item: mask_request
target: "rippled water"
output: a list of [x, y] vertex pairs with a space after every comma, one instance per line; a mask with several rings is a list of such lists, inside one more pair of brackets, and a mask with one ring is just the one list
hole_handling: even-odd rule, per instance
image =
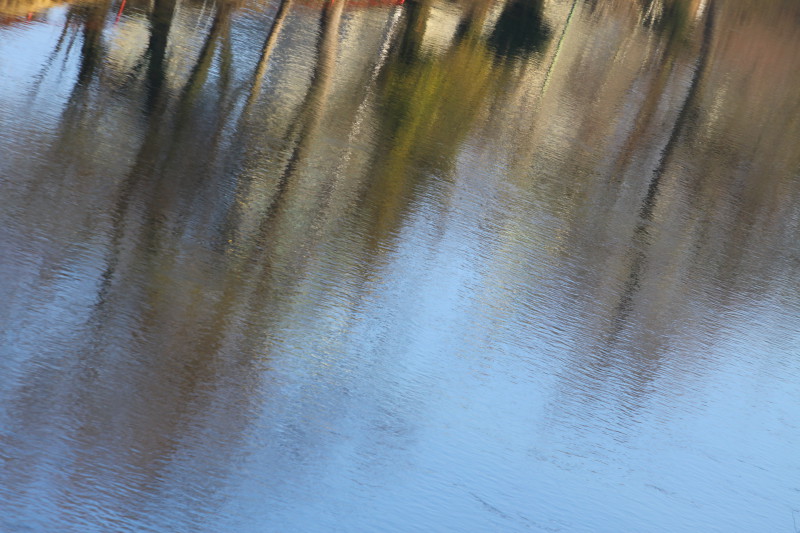
[[242, 0], [0, 0], [0, 469], [0, 532], [535, 531], [663, 531], [790, 532], [800, 530], [800, 9], [796, 1], [646, 0], [342, 0]]

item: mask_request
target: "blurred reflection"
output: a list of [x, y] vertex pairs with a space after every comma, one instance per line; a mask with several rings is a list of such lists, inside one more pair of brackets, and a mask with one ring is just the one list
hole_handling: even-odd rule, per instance
[[550, 36], [550, 30], [543, 18], [544, 1], [540, 0], [527, 1], [523, 0], [512, 0], [505, 4], [489, 38], [489, 44], [501, 56], [518, 56], [531, 53], [539, 50], [546, 44]]
[[[544, 465], [565, 448], [597, 460], [584, 470], [593, 483], [629, 483], [607, 464], [669, 478], [626, 446], [646, 433], [674, 454], [664, 423], [689, 416], [731, 380], [748, 381], [753, 366], [766, 368], [768, 386], [794, 400], [798, 317], [800, 120], [796, 91], [800, 78], [798, 7], [788, 0], [771, 3], [680, 0], [545, 2], [537, 0], [372, 2], [277, 0], [270, 2], [167, 0], [0, 5], [0, 12], [15, 24], [1, 26], [0, 137], [0, 288], [3, 385], [0, 389], [0, 530], [248, 531], [274, 525], [279, 529], [378, 529], [371, 508], [390, 530], [409, 523], [405, 509], [420, 509], [412, 528], [511, 530], [542, 525], [576, 531], [589, 526], [569, 512], [571, 493], [596, 513], [625, 507], [582, 498], [584, 482]], [[780, 456], [763, 474], [739, 482], [762, 488], [750, 530], [779, 530], [774, 505], [789, 506], [794, 467]], [[734, 443], [714, 462], [696, 458], [733, 486], [730, 493], [683, 470], [685, 499], [720, 490], [721, 501], [742, 503], [732, 472], [752, 452]], [[643, 490], [643, 508], [670, 510], [669, 531], [706, 518], [701, 510]], [[646, 519], [636, 514], [607, 516], [610, 530], [641, 530]], [[721, 503], [708, 512], [720, 524], [736, 522]], [[769, 445], [779, 447], [799, 436], [791, 425]], [[699, 441], [732, 430], [720, 427], [684, 436]], [[748, 418], [760, 435], [776, 419]], [[445, 527], [438, 509], [454, 509]], [[531, 479], [565, 488], [541, 490]]]
[[2, 0], [0, 3], [0, 24], [10, 24], [26, 22], [30, 22], [39, 18], [43, 12], [64, 2], [61, 1], [44, 0]]

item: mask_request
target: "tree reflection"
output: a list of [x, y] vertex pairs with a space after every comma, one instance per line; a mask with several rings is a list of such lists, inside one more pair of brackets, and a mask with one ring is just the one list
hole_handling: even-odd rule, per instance
[[673, 42], [681, 40], [687, 37], [687, 32], [692, 24], [692, 12], [697, 10], [701, 2], [697, 0], [640, 0], [642, 7], [644, 23], [653, 28], [658, 32], [666, 36], [667, 41]]
[[[69, 450], [72, 463], [47, 465], [75, 479], [131, 488], [110, 507], [146, 517], [146, 498], [156, 498], [171, 466], [196, 484], [221, 480], [230, 464], [217, 447], [195, 440], [196, 432], [225, 436], [225, 446], [234, 454], [269, 383], [264, 368], [283, 365], [314, 381], [361, 348], [354, 326], [368, 319], [394, 324], [395, 316], [364, 317], [369, 291], [387, 290], [383, 277], [408, 275], [386, 267], [414, 216], [434, 228], [425, 244], [435, 248], [445, 226], [480, 226], [467, 236], [485, 253], [461, 259], [481, 282], [475, 319], [489, 349], [509, 330], [522, 338], [555, 323], [567, 347], [560, 381], [571, 408], [590, 411], [606, 401], [633, 418], [676, 348], [708, 333], [695, 323], [694, 295], [714, 294], [713, 304], [733, 302], [747, 280], [777, 276], [796, 252], [790, 241], [797, 224], [797, 58], [785, 42], [798, 42], [797, 30], [772, 9], [756, 15], [740, 5], [678, 0], [546, 3], [540, 0], [495, 2], [419, 0], [377, 11], [358, 11], [344, 0], [307, 5], [296, 0], [246, 5], [225, 1], [203, 6], [187, 0], [153, 0], [111, 25], [109, 2], [72, 4], [33, 85], [41, 96], [56, 87], [65, 98], [40, 119], [47, 131], [28, 141], [38, 156], [21, 164], [28, 188], [18, 219], [55, 237], [31, 253], [55, 281], [31, 284], [30, 306], [74, 312], [75, 336], [42, 350], [51, 366], [23, 365], [11, 396], [10, 425], [31, 463], [47, 464], [50, 448], [37, 442], [39, 428]], [[265, 431], [293, 453], [328, 444], [318, 433], [302, 431], [307, 400], [330, 390], [315, 382], [307, 390], [273, 387], [297, 406], [285, 434], [269, 426]], [[80, 290], [63, 288], [59, 268], [74, 263], [82, 266]], [[356, 403], [342, 393], [325, 413], [332, 424]], [[66, 86], [55, 84], [51, 71], [61, 56]], [[3, 479], [22, 479], [26, 467], [16, 462]], [[735, 28], [751, 38], [744, 44], [718, 28]], [[94, 489], [55, 497], [77, 502]], [[64, 213], [64, 223], [52, 223], [50, 213]], [[424, 211], [423, 201], [446, 207]], [[276, 457], [288, 452], [269, 442]]]
[[155, 108], [156, 103], [162, 89], [166, 74], [165, 69], [165, 63], [169, 34], [175, 10], [175, 0], [154, 0], [152, 12], [149, 17], [150, 27], [150, 35], [146, 53], [147, 60], [147, 90], [146, 109], [152, 112]]
[[488, 42], [498, 55], [516, 57], [527, 55], [541, 50], [551, 37], [551, 31], [543, 18], [544, 0], [510, 0], [505, 5], [495, 25]]

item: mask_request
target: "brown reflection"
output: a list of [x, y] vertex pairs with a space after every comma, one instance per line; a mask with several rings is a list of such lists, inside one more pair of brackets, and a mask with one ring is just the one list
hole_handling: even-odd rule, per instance
[[[553, 416], [569, 425], [586, 423], [590, 434], [600, 424], [620, 424], [622, 436], [654, 395], [682, 385], [710, 364], [708, 346], [722, 336], [714, 313], [755, 303], [782, 282], [797, 250], [784, 239], [795, 226], [796, 209], [786, 203], [797, 198], [797, 188], [790, 185], [798, 169], [797, 152], [787, 143], [800, 135], [795, 113], [797, 102], [785, 91], [799, 58], [776, 41], [800, 42], [791, 22], [778, 23], [779, 13], [791, 21], [796, 9], [785, 3], [768, 13], [711, 2], [672, 2], [674, 21], [657, 21], [671, 12], [624, 2], [566, 5], [548, 19], [565, 21], [553, 28], [554, 39], [538, 61], [529, 62], [492, 108], [502, 110], [480, 125], [481, 138], [495, 137], [504, 150], [505, 177], [520, 197], [506, 196], [502, 214], [492, 214], [492, 255], [498, 257], [489, 270], [504, 273], [482, 290], [481, 305], [499, 310], [498, 329], [511, 322], [515, 344], [533, 343], [515, 327], [550, 325], [559, 337], [550, 340], [555, 358], [567, 344], [571, 351], [560, 372], [561, 390]], [[754, 36], [745, 60], [741, 34]], [[769, 249], [776, 251], [776, 263], [765, 262]], [[628, 31], [618, 34], [613, 25], [624, 24]], [[551, 255], [558, 258], [555, 267], [546, 261]]]
[[707, 68], [709, 49], [714, 28], [714, 2], [712, 1], [707, 8], [701, 36], [699, 37], [700, 45], [696, 62], [688, 88], [679, 107], [665, 146], [660, 154], [648, 186], [639, 214], [641, 221], [634, 230], [634, 257], [631, 263], [629, 279], [625, 282], [625, 287], [613, 321], [614, 325], [613, 338], [627, 321], [631, 308], [633, 297], [640, 287], [640, 282], [647, 260], [647, 249], [649, 242], [648, 227], [653, 221], [653, 212], [655, 208], [660, 186], [677, 144], [682, 136], [688, 134], [685, 130], [690, 114], [696, 111], [697, 101], [701, 80]]
[[[224, 395], [241, 411], [228, 412], [214, 424], [230, 443], [241, 430], [246, 410], [249, 373], [234, 357], [221, 361], [215, 358], [225, 337], [226, 306], [208, 306], [205, 294], [174, 270], [174, 254], [170, 237], [160, 219], [175, 206], [171, 200], [192, 198], [192, 188], [173, 171], [188, 168], [182, 149], [197, 141], [197, 134], [188, 134], [182, 124], [191, 123], [196, 110], [190, 107], [208, 72], [215, 41], [226, 34], [229, 6], [218, 5], [214, 21], [176, 104], [165, 91], [175, 71], [167, 65], [168, 45], [175, 17], [175, 2], [156, 1], [149, 15], [150, 39], [143, 54], [147, 63], [142, 91], [131, 91], [133, 98], [143, 96], [146, 125], [142, 131], [142, 142], [129, 169], [106, 164], [101, 173], [122, 172], [108, 213], [112, 224], [107, 265], [99, 280], [96, 304], [87, 318], [85, 341], [74, 347], [65, 372], [55, 376], [51, 370], [31, 371], [16, 395], [12, 432], [20, 438], [35, 439], [30, 429], [64, 423], [66, 432], [54, 437], [74, 448], [69, 461], [48, 467], [61, 471], [70, 481], [54, 495], [66, 521], [87, 520], [82, 502], [93, 501], [121, 528], [127, 516], [143, 514], [143, 496], [158, 489], [158, 483], [185, 433], [188, 418], [213, 417], [213, 391], [220, 391], [215, 380], [227, 374], [237, 386]], [[93, 152], [85, 149], [75, 152], [77, 131], [85, 135], [87, 124], [97, 124], [99, 112], [90, 105], [97, 96], [89, 89], [102, 78], [107, 45], [102, 35], [106, 6], [72, 7], [67, 20], [80, 19], [84, 29], [75, 85], [62, 117], [59, 154], [67, 154], [66, 179], [85, 180], [91, 176], [69, 172], [71, 166], [88, 166], [80, 160]], [[13, 462], [6, 471], [19, 498], [25, 498], [28, 467]], [[32, 445], [24, 463], [47, 468], [47, 447]], [[187, 492], [198, 490], [210, 498], [213, 492], [204, 488], [204, 475], [186, 472]], [[42, 410], [42, 406], [66, 395], [64, 409]], [[101, 487], [123, 483], [124, 489], [106, 499]], [[216, 452], [204, 462], [204, 473], [214, 472], [215, 463]], [[229, 70], [230, 50], [221, 53], [221, 71]], [[174, 107], [180, 120], [172, 120], [167, 112]], [[101, 96], [100, 103], [112, 104]], [[224, 375], [220, 367], [231, 369]]]
[[[734, 12], [713, 2], [685, 4], [703, 18], [679, 18], [698, 29], [681, 31], [680, 51], [668, 54], [671, 72], [686, 71], [686, 50], [698, 49], [690, 79], [679, 82], [686, 87], [669, 128], [664, 128], [663, 100], [676, 77], [659, 77], [644, 100], [623, 150], [625, 165], [609, 167], [627, 188], [636, 183], [647, 183], [638, 209], [635, 197], [620, 192], [616, 197], [604, 198], [601, 189], [586, 187], [586, 206], [594, 202], [623, 201], [638, 218], [629, 217], [633, 228], [629, 245], [610, 245], [601, 253], [588, 247], [596, 242], [609, 242], [610, 234], [619, 232], [627, 213], [618, 207], [605, 212], [617, 220], [606, 222], [578, 217], [569, 232], [576, 237], [570, 245], [584, 247], [586, 257], [606, 257], [596, 273], [578, 275], [597, 302], [575, 311], [592, 320], [581, 332], [605, 330], [608, 335], [593, 333], [578, 345], [581, 355], [565, 371], [565, 385], [576, 398], [575, 410], [616, 403], [624, 410], [642, 406], [659, 381], [678, 378], [670, 374], [677, 364], [692, 368], [704, 364], [702, 350], [696, 349], [719, 333], [706, 328], [714, 321], [692, 306], [705, 301], [704, 312], [717, 305], [740, 305], [744, 279], [755, 279], [750, 297], [757, 302], [776, 266], [758, 261], [764, 248], [752, 241], [753, 229], [745, 229], [745, 219], [765, 221], [764, 214], [784, 203], [775, 197], [738, 196], [739, 187], [760, 189], [764, 179], [775, 186], [788, 178], [787, 167], [754, 162], [755, 151], [738, 149], [771, 129], [767, 121], [738, 127], [719, 127], [733, 116], [762, 112], [770, 115], [776, 108], [754, 110], [755, 101], [741, 85], [736, 98], [724, 88], [730, 99], [720, 108], [719, 93], [736, 71], [726, 62], [734, 25], [729, 25]], [[653, 137], [645, 132], [657, 129], [665, 133], [659, 153], [650, 159], [652, 171], [642, 164]], [[774, 88], [794, 60], [786, 58], [779, 68], [771, 72]], [[763, 236], [781, 234], [783, 222], [769, 216], [775, 227], [756, 230]], [[780, 52], [777, 47], [760, 56], [753, 66]], [[759, 178], [745, 170], [755, 164], [764, 169]], [[724, 274], [718, 269], [721, 261], [737, 264]], [[750, 87], [760, 82], [736, 75], [737, 80]], [[758, 23], [770, 28], [776, 21], [765, 15]], [[783, 158], [792, 151], [778, 148], [772, 157]], [[735, 233], [724, 229], [733, 219], [739, 219]], [[794, 106], [788, 98], [776, 97], [781, 106]], [[783, 37], [798, 38], [793, 29]], [[799, 133], [793, 128], [789, 138]], [[688, 290], [693, 297], [682, 296]]]
[[[302, 281], [302, 269], [296, 269], [300, 255], [295, 250], [303, 235], [292, 229], [303, 203], [304, 176], [300, 171], [313, 153], [330, 100], [344, 1], [322, 7], [317, 50], [308, 88], [289, 129], [286, 162], [278, 177], [279, 191], [254, 240], [256, 269], [215, 248], [198, 247], [187, 262], [184, 253], [193, 233], [202, 242], [225, 240], [199, 222], [228, 208], [222, 195], [220, 206], [206, 203], [203, 195], [216, 194], [228, 187], [228, 173], [214, 174], [215, 157], [224, 152], [220, 133], [229, 109], [220, 102], [231, 96], [233, 56], [230, 41], [231, 6], [218, 4], [208, 31], [201, 38], [192, 67], [181, 76], [170, 62], [170, 43], [181, 36], [175, 34], [176, 4], [157, 1], [148, 15], [150, 38], [142, 54], [146, 64], [140, 87], [128, 80], [116, 85], [128, 88], [127, 100], [139, 98], [144, 114], [134, 126], [139, 145], [122, 160], [130, 161], [129, 168], [120, 167], [111, 199], [109, 240], [96, 300], [86, 324], [87, 338], [57, 388], [52, 371], [30, 373], [16, 398], [14, 433], [25, 439], [29, 429], [57, 419], [69, 427], [63, 437], [74, 449], [72, 462], [59, 466], [79, 488], [58, 494], [66, 514], [80, 513], [79, 502], [94, 499], [110, 515], [133, 516], [143, 512], [143, 499], [158, 491], [158, 481], [191, 434], [187, 429], [214, 414], [216, 400], [225, 397], [218, 420], [209, 423], [233, 445], [248, 413], [250, 367], [266, 354], [264, 344], [269, 324], [296, 305], [291, 299], [281, 303], [280, 293]], [[88, 88], [102, 79], [106, 46], [101, 31], [87, 22], [78, 78], [62, 119], [61, 142], [74, 145], [71, 136], [98, 113], [88, 105], [98, 96]], [[187, 473], [186, 492], [201, 491], [206, 501], [218, 487], [200, 488], [207, 473], [226, 468], [224, 448], [215, 447], [213, 455], [202, 460], [202, 474]], [[71, 397], [67, 411], [41, 412], [40, 405], [63, 393]], [[125, 479], [125, 490], [106, 501], [96, 489]], [[209, 100], [209, 72], [217, 69], [221, 98]], [[273, 42], [268, 39], [254, 79], [260, 80]], [[43, 449], [32, 449], [28, 461], [43, 465]], [[177, 78], [184, 80], [179, 91], [170, 90]], [[271, 35], [278, 36], [280, 18]], [[285, 17], [287, 2], [278, 14]], [[114, 465], [125, 465], [117, 475]], [[73, 174], [66, 179], [86, 179]]]
[[10, 24], [34, 20], [45, 11], [66, 2], [62, 0], [0, 0], [0, 24]]
[[253, 81], [249, 97], [246, 104], [245, 111], [241, 116], [245, 116], [252, 106], [260, 93], [261, 88], [272, 54], [292, 5], [292, 0], [281, 0], [277, 11], [271, 25], [262, 49], [258, 64], [253, 77]]

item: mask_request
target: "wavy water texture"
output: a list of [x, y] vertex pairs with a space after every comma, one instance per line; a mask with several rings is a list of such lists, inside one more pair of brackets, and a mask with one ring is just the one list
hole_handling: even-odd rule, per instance
[[800, 7], [795, 1], [645, 0], [120, 0], [54, 1], [0, 0], [0, 444], [0, 531], [70, 532], [461, 531], [792, 531], [800, 522], [800, 411]]

